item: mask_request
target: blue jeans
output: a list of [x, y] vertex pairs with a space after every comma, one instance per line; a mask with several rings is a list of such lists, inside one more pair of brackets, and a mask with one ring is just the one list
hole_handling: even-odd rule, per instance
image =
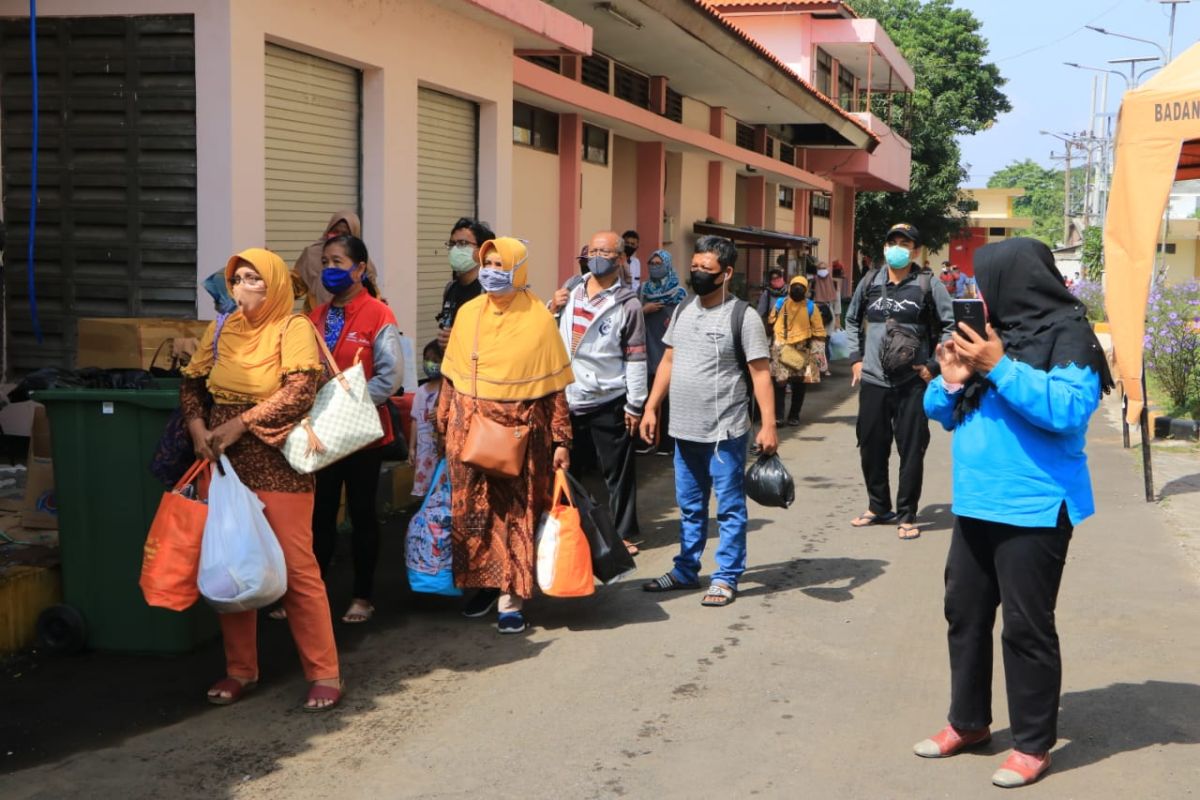
[[677, 500], [681, 513], [681, 548], [672, 573], [677, 580], [687, 583], [697, 582], [708, 530], [710, 493], [715, 489], [718, 507], [719, 543], [716, 552], [716, 567], [711, 579], [736, 589], [740, 577], [745, 570], [747, 554], [746, 541], [748, 512], [743, 484], [747, 451], [748, 433], [734, 439], [722, 441], [718, 445], [676, 440], [674, 463]]

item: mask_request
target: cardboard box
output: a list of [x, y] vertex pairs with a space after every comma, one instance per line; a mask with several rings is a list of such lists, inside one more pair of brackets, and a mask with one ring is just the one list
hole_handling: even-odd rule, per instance
[[163, 343], [176, 339], [200, 339], [210, 323], [206, 321], [160, 318], [80, 318], [78, 322], [78, 338], [76, 366], [127, 369], [149, 369], [158, 352], [158, 366], [167, 367], [171, 360], [171, 346]]
[[38, 529], [57, 529], [58, 523], [49, 421], [44, 407], [38, 405], [35, 410], [28, 461], [25, 493], [21, 519], [23, 527]]

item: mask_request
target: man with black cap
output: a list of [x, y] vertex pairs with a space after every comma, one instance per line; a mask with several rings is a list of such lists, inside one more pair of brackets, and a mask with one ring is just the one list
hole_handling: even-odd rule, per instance
[[[922, 403], [925, 387], [938, 371], [935, 349], [939, 339], [949, 339], [953, 322], [952, 300], [944, 285], [927, 271], [918, 270], [915, 259], [920, 249], [920, 234], [914, 226], [903, 222], [889, 229], [883, 253], [886, 265], [868, 273], [858, 285], [849, 305], [844, 326], [851, 346], [852, 386], [861, 383], [857, 433], [862, 468], [870, 507], [851, 522], [855, 527], [896, 522], [900, 539], [915, 539], [921, 534], [916, 521], [923, 479], [923, 458], [931, 436]], [[900, 456], [899, 486], [894, 511], [889, 484], [889, 459], [894, 440]]]

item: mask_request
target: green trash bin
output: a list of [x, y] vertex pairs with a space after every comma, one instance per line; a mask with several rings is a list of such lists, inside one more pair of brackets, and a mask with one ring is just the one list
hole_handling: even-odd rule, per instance
[[50, 423], [65, 605], [47, 610], [39, 624], [51, 646], [65, 652], [85, 646], [106, 651], [164, 654], [184, 653], [213, 638], [218, 632], [217, 616], [202, 600], [183, 613], [147, 606], [139, 585], [144, 542], [165, 488], [147, 469], [170, 415], [178, 406], [178, 381], [160, 381], [155, 388], [140, 390], [59, 389], [36, 392], [33, 398], [46, 407]]

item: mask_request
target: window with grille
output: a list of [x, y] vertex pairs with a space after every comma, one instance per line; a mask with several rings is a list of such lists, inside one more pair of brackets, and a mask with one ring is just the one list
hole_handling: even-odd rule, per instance
[[790, 165], [795, 165], [795, 150], [794, 146], [781, 142], [779, 146], [779, 160]]
[[1002, 237], [1006, 235], [1006, 229], [1002, 227], [990, 227], [988, 235], [994, 237]]
[[584, 123], [583, 128], [583, 160], [597, 165], [607, 165], [609, 157], [609, 132], [605, 129]]
[[854, 75], [843, 67], [840, 67], [838, 76], [839, 104], [844, 110], [855, 111], [855, 89], [856, 81]]
[[794, 188], [781, 186], [779, 189], [779, 196], [778, 203], [781, 208], [794, 209]]
[[614, 92], [615, 96], [641, 108], [650, 109], [650, 81], [649, 77], [633, 71], [620, 64], [616, 64], [614, 72]]
[[556, 154], [558, 150], [558, 114], [514, 100], [513, 109], [513, 142]]
[[736, 142], [737, 146], [750, 150], [754, 150], [754, 130], [751, 126], [741, 123], [737, 123], [736, 128]]
[[775, 154], [776, 141], [770, 137], [766, 137], [765, 154], [769, 157], [774, 158]]
[[683, 96], [668, 87], [666, 99], [666, 111], [665, 115], [668, 119], [681, 124], [683, 120]]
[[816, 56], [813, 77], [815, 88], [827, 96], [831, 96], [832, 72], [833, 59], [829, 54], [818, 48]]
[[812, 216], [826, 218], [830, 217], [831, 205], [831, 195], [814, 193], [811, 199]]
[[523, 58], [531, 63], [535, 64], [556, 73], [561, 72], [561, 62], [559, 56], [524, 56]]
[[1159, 243], [1157, 246], [1157, 252], [1162, 253], [1164, 252], [1169, 255], [1176, 254], [1177, 250], [1177, 246], [1176, 243]]
[[582, 58], [581, 82], [588, 87], [607, 93], [610, 91], [609, 69], [610, 65], [610, 60], [598, 54]]

